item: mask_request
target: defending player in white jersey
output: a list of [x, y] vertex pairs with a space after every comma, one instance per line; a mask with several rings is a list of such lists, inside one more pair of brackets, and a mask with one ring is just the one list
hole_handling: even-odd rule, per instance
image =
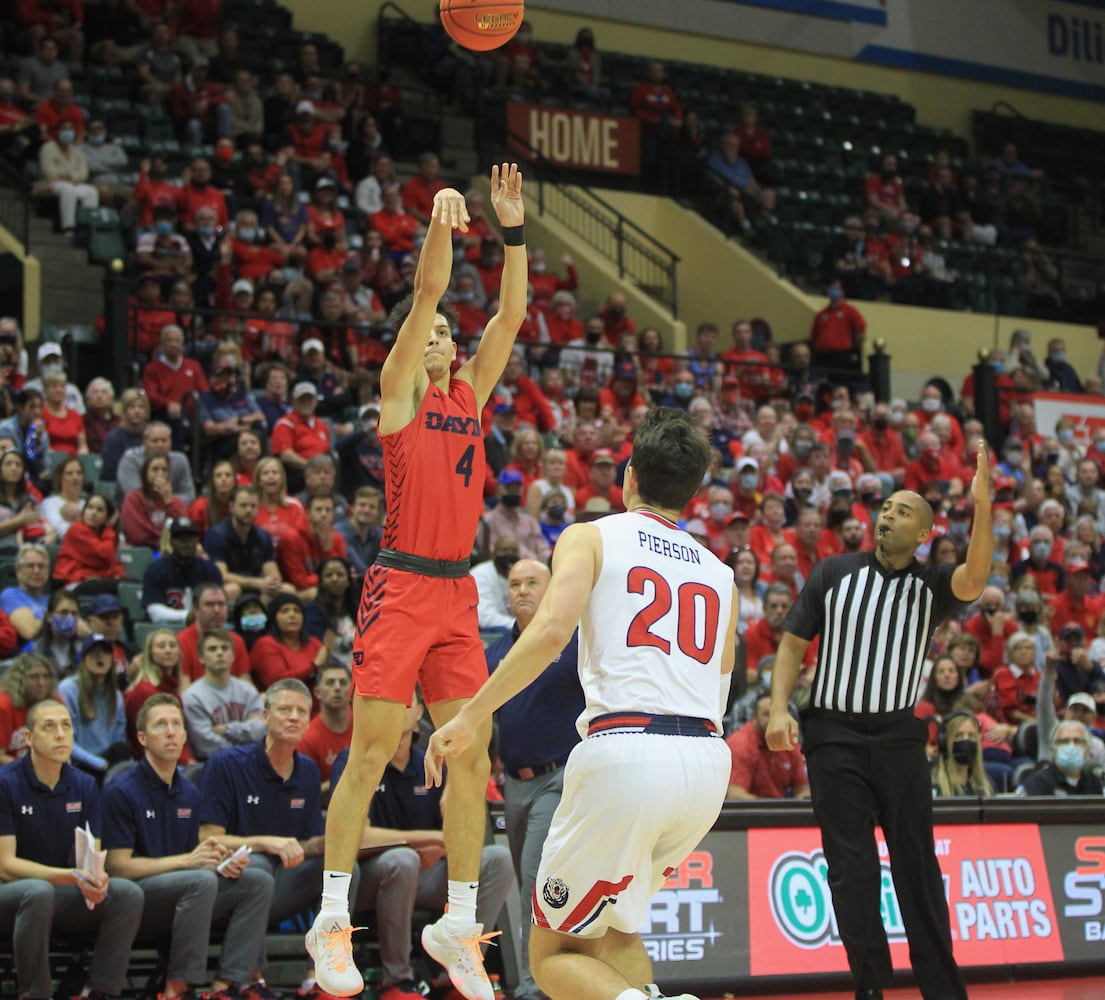
[[545, 844], [534, 894], [530, 960], [537, 984], [554, 1000], [646, 1000], [661, 996], [652, 982], [651, 964], [637, 930], [647, 923], [650, 898], [713, 826], [726, 792], [732, 758], [719, 733], [736, 649], [737, 595], [731, 571], [674, 523], [702, 480], [709, 462], [709, 446], [683, 411], [663, 407], [650, 412], [638, 431], [623, 488], [628, 512], [568, 528], [556, 543], [551, 584], [533, 620], [478, 694], [430, 739], [426, 759], [427, 782], [440, 783], [444, 758], [463, 752], [486, 717], [534, 680], [561, 650], [579, 622], [580, 673], [587, 704], [578, 724], [584, 739], [572, 752], [565, 771], [564, 793]]

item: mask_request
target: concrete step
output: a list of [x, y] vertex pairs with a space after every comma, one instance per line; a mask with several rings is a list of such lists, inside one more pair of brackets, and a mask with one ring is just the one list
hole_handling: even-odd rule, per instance
[[103, 311], [103, 265], [89, 263], [86, 248], [75, 246], [72, 237], [56, 231], [53, 218], [33, 216], [30, 223], [29, 239], [30, 251], [41, 263], [41, 319], [43, 324], [64, 327], [80, 324], [92, 324]]

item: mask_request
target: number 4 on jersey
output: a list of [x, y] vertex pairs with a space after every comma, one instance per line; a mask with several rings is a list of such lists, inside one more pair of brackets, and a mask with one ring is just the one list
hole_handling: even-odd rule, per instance
[[469, 486], [474, 466], [474, 453], [475, 445], [470, 444], [464, 451], [455, 468], [455, 472], [464, 478], [464, 485], [466, 489]]

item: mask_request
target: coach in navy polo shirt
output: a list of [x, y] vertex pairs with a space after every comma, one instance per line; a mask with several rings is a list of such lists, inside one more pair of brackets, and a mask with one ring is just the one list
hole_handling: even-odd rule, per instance
[[104, 838], [108, 872], [136, 880], [146, 901], [141, 928], [143, 935], [171, 935], [164, 998], [179, 996], [192, 986], [206, 983], [207, 949], [212, 922], [228, 922], [218, 972], [210, 992], [214, 1000], [235, 1000], [252, 982], [263, 961], [264, 937], [274, 886], [272, 877], [260, 867], [250, 867], [246, 858], [228, 862], [232, 852], [212, 838], [199, 841], [199, 790], [176, 769], [186, 741], [184, 718], [176, 697], [160, 692], [151, 696], [137, 713], [137, 739], [144, 749], [143, 759], [104, 789]]
[[[360, 873], [360, 888], [350, 892], [355, 902], [350, 913], [373, 909], [384, 974], [380, 985], [395, 987], [394, 995], [382, 990], [381, 995], [404, 998], [413, 992], [413, 975], [410, 964], [413, 909], [418, 908], [442, 912], [446, 905], [448, 880], [441, 809], [443, 787], [426, 786], [424, 752], [412, 745], [425, 708], [416, 697], [407, 711], [399, 744], [372, 799], [362, 845], [367, 847], [382, 843], [405, 842], [409, 846], [392, 848], [361, 862], [353, 871]], [[480, 862], [476, 917], [478, 923], [488, 927], [497, 919], [514, 880], [508, 852], [499, 845], [484, 846]], [[331, 788], [335, 788], [348, 762], [347, 748], [336, 757], [331, 774]]]
[[[507, 775], [504, 792], [506, 829], [523, 907], [528, 909], [537, 876], [542, 847], [563, 791], [564, 763], [580, 738], [575, 721], [583, 713], [585, 701], [578, 674], [578, 630], [553, 664], [528, 687], [501, 706], [497, 714], [500, 757]], [[493, 673], [531, 621], [550, 581], [548, 566], [536, 560], [522, 559], [512, 565], [507, 581], [509, 607], [516, 620], [511, 632], [492, 643], [485, 651], [489, 673]], [[518, 953], [518, 983], [513, 994], [519, 1000], [542, 996], [529, 968], [528, 947], [530, 919], [522, 919], [522, 943]]]
[[[276, 884], [268, 922], [272, 926], [310, 906], [316, 900], [322, 875], [323, 823], [321, 811], [321, 775], [315, 762], [295, 750], [306, 731], [312, 703], [309, 689], [296, 679], [280, 679], [264, 695], [265, 740], [258, 744], [220, 749], [208, 761], [204, 769], [200, 810], [201, 838], [214, 837], [224, 846], [234, 850], [246, 843], [252, 848], [251, 865], [260, 866], [272, 875]], [[356, 892], [356, 872], [351, 893]]]
[[29, 709], [27, 721], [30, 749], [26, 756], [0, 768], [0, 882], [0, 934], [13, 941], [19, 995], [32, 1000], [44, 1000], [52, 995], [48, 927], [86, 933], [99, 927], [86, 985], [94, 998], [119, 995], [125, 983], [130, 951], [142, 915], [143, 893], [133, 882], [73, 869], [75, 829], [89, 825], [94, 835], [100, 831], [99, 793], [93, 778], [67, 764], [73, 748], [73, 726], [65, 705], [47, 698]]

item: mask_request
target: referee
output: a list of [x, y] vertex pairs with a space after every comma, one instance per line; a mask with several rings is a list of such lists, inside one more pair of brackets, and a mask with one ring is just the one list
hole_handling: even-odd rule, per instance
[[803, 739], [815, 816], [820, 828], [838, 925], [855, 982], [857, 1000], [879, 1000], [894, 978], [890, 953], [880, 914], [881, 871], [873, 825], [880, 824], [885, 835], [893, 879], [909, 942], [913, 970], [925, 1000], [966, 1000], [966, 990], [953, 955], [947, 904], [933, 843], [930, 769], [925, 754], [926, 728], [913, 714], [929, 639], [937, 625], [980, 595], [988, 579], [992, 555], [989, 466], [984, 444], [980, 444], [971, 492], [975, 503], [973, 530], [964, 563], [955, 567], [916, 563], [915, 551], [930, 535], [934, 513], [925, 499], [910, 491], [897, 491], [884, 503], [876, 523], [877, 550], [823, 559], [814, 569], [787, 618], [773, 669], [768, 746], [785, 751], [798, 743], [799, 726], [786, 708], [808, 644], [819, 633], [821, 640]]

